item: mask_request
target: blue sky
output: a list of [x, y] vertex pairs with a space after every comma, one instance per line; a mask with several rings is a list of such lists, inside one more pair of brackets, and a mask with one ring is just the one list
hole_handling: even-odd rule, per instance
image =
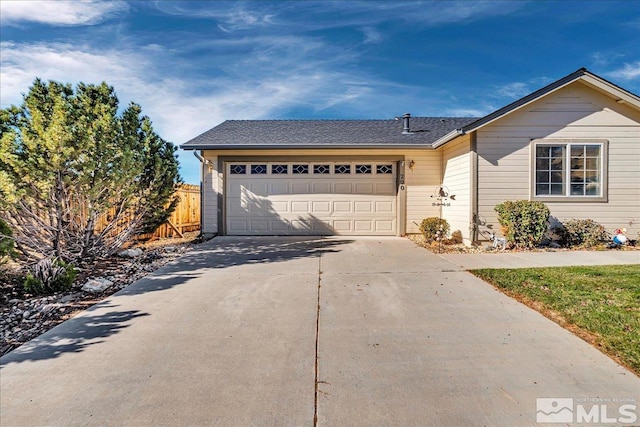
[[[3, 0], [0, 4], [0, 99], [2, 107], [18, 103], [36, 77], [64, 82], [107, 83], [114, 86], [122, 105], [132, 101], [139, 103], [162, 137], [178, 145], [227, 119], [368, 118], [392, 118], [408, 111], [416, 116], [483, 116], [583, 66], [636, 94], [640, 92], [640, 1], [420, 1], [294, 1], [286, 2], [250, 1], [136, 1], [36, 2]], [[198, 163], [191, 152], [180, 152], [181, 174], [186, 182], [199, 183]]]

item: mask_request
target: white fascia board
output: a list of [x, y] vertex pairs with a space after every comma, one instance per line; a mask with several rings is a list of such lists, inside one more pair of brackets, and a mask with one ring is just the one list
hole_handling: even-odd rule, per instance
[[432, 148], [437, 148], [442, 145], [443, 145], [461, 135], [465, 134], [465, 132], [461, 129], [455, 129], [437, 140], [432, 144]]
[[612, 84], [593, 75], [586, 74], [580, 78], [587, 84], [603, 92], [616, 99], [617, 102], [635, 107], [635, 108], [640, 109], [640, 97], [632, 93], [623, 90]]

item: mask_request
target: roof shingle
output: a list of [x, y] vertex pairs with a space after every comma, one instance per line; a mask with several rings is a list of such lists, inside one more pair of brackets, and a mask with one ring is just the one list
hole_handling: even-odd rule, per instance
[[324, 147], [328, 148], [355, 147], [429, 146], [443, 136], [453, 131], [473, 122], [479, 118], [441, 117], [411, 117], [410, 122], [411, 134], [403, 134], [403, 124], [401, 120], [228, 120], [183, 144], [182, 149], [266, 148], [271, 147], [294, 148], [311, 148]]

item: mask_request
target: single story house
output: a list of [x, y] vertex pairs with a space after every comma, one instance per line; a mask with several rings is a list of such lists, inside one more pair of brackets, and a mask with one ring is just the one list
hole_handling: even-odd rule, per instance
[[490, 230], [499, 230], [494, 206], [506, 200], [526, 199], [542, 201], [549, 207], [553, 218], [560, 221], [591, 218], [611, 231], [626, 226], [630, 238], [636, 238], [640, 229], [640, 97], [582, 68], [484, 117], [412, 117], [408, 114], [393, 120], [228, 120], [183, 144], [184, 150], [193, 150], [202, 163], [203, 233], [230, 235], [402, 235], [419, 232], [418, 225], [426, 217], [441, 216], [451, 224], [451, 231], [460, 230], [466, 242], [486, 239]]

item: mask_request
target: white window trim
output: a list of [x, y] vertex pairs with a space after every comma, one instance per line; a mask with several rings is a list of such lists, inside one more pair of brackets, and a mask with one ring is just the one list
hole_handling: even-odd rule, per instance
[[[545, 202], [560, 202], [581, 203], [608, 202], [608, 140], [600, 139], [531, 139], [530, 150], [530, 200]], [[571, 182], [570, 179], [571, 168], [570, 163], [570, 145], [600, 145], [601, 179], [601, 184], [600, 195], [569, 195]], [[563, 171], [564, 175], [564, 187], [565, 194], [561, 195], [536, 195], [536, 147], [539, 145], [566, 145], [565, 160], [566, 166]]]

